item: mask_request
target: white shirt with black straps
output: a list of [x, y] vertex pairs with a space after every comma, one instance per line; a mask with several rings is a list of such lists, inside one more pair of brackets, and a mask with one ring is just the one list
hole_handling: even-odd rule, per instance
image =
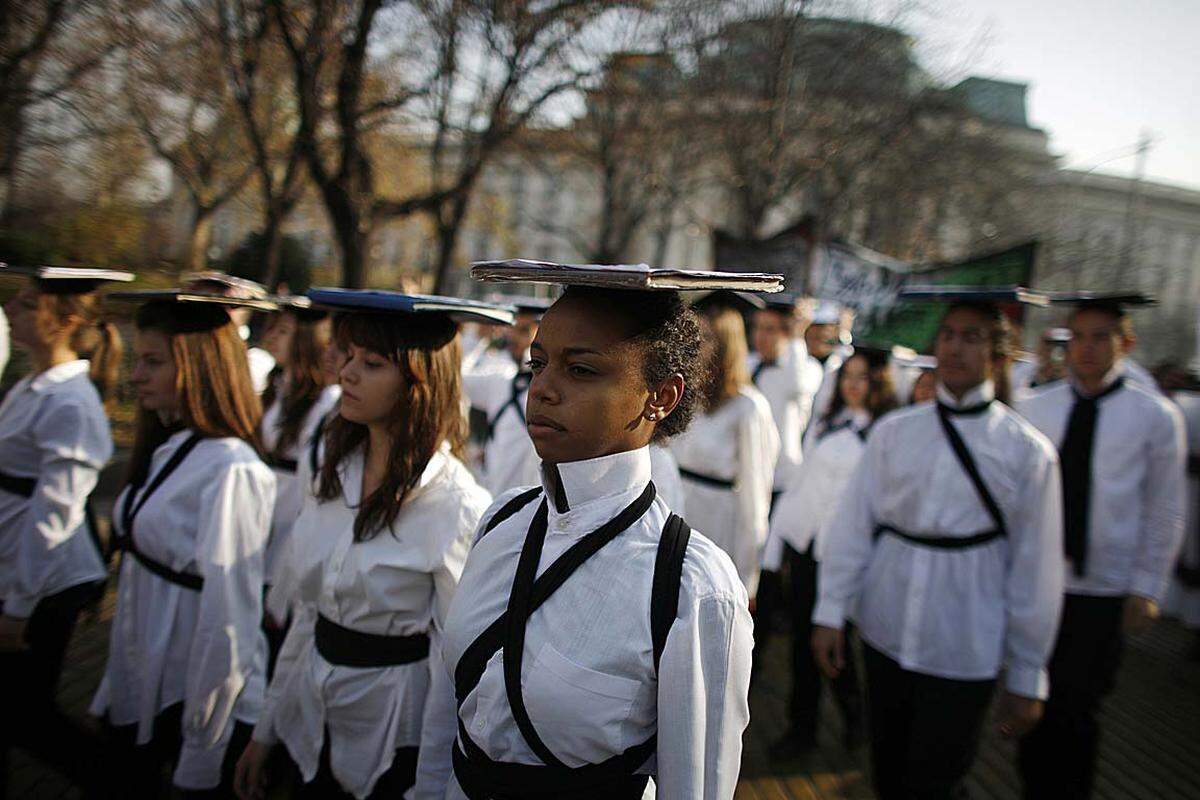
[[[163, 579], [128, 552], [123, 553], [107, 665], [90, 711], [116, 725], [138, 724], [138, 743], [149, 742], [156, 714], [182, 701], [182, 749], [173, 782], [183, 789], [204, 789], [218, 786], [222, 762], [235, 720], [252, 725], [258, 720], [265, 688], [266, 642], [261, 630], [264, 558], [275, 494], [275, 476], [249, 444], [237, 438], [202, 439], [169, 477], [154, 491], [136, 516], [133, 531], [137, 549], [174, 571], [202, 577], [203, 585], [199, 592]], [[160, 470], [192, 433], [187, 429], [174, 434], [153, 452], [148, 480], [133, 496], [134, 503], [141, 499]], [[121, 535], [121, 512], [130, 490], [126, 488], [117, 499], [114, 524]]]
[[936, 403], [927, 403], [894, 412], [874, 424], [864, 453], [825, 532], [826, 546], [819, 573], [819, 597], [813, 616], [814, 624], [840, 629], [852, 613], [864, 640], [908, 670], [947, 679], [992, 680], [1004, 669], [1006, 688], [1018, 695], [1044, 699], [1049, 692], [1046, 665], [1057, 631], [1063, 591], [1063, 557], [1061, 491], [1056, 450], [1044, 436], [1004, 405], [993, 401], [993, 385], [987, 381], [958, 401], [939, 384], [938, 400], [959, 411], [989, 403], [981, 412], [950, 417], [1005, 519], [1008, 535], [965, 549], [934, 549], [887, 533], [875, 536], [880, 525], [923, 536], [966, 537], [997, 528], [942, 429]]
[[[1066, 593], [1097, 596], [1137, 595], [1163, 602], [1183, 535], [1187, 445], [1182, 414], [1169, 400], [1125, 376], [1122, 387], [1099, 399], [1093, 444], [1085, 574], [1078, 576], [1070, 563], [1066, 567]], [[1076, 396], [1071, 380], [1057, 382], [1024, 398], [1017, 410], [1057, 446], [1061, 446]], [[1125, 374], [1118, 365], [1104, 382], [1106, 387]]]
[[[569, 766], [601, 762], [645, 741], [657, 731], [657, 754], [638, 773], [653, 775], [661, 798], [732, 798], [740, 767], [741, 735], [749, 721], [748, 694], [752, 632], [747, 596], [729, 557], [699, 532], [693, 532], [685, 555], [677, 616], [669, 632], [656, 678], [650, 624], [651, 587], [659, 539], [671, 510], [658, 497], [642, 517], [588, 559], [528, 620], [523, 651], [523, 697], [536, 731], [556, 756]], [[537, 765], [541, 762], [520, 733], [505, 693], [501, 653], [492, 656], [479, 683], [456, 711], [453, 674], [466, 648], [506, 610], [517, 562], [540, 496], [476, 541], [446, 623], [445, 668], [436, 683], [431, 708], [441, 723], [426, 727], [432, 738], [423, 741], [416, 798], [466, 798], [452, 775], [450, 756], [459, 718], [477, 745], [493, 760]], [[644, 449], [557, 466], [569, 511], [548, 503], [548, 529], [537, 571], [539, 575], [572, 545], [613, 518], [640, 496], [651, 478], [649, 453]], [[498, 498], [483, 522], [516, 495], [515, 491]]]
[[356, 632], [389, 636], [429, 635], [435, 642], [456, 588], [477, 523], [492, 499], [445, 445], [430, 459], [416, 487], [409, 493], [392, 528], [363, 541], [354, 541], [353, 528], [361, 498], [363, 461], [360, 450], [344, 459], [339, 467], [344, 497], [325, 502], [308, 495], [293, 530], [289, 571], [297, 576], [298, 591], [293, 622], [281, 651], [264, 712], [253, 737], [265, 743], [283, 742], [306, 782], [313, 780], [318, 769], [322, 745], [328, 734], [331, 769], [340, 786], [360, 799], [369, 795], [381, 775], [391, 766], [396, 749], [420, 745], [427, 694], [430, 688], [431, 658], [387, 667], [364, 668], [329, 664], [316, 648], [314, 628], [318, 614]]
[[0, 489], [0, 597], [5, 615], [28, 618], [41, 599], [75, 586], [104, 579], [107, 573], [86, 518], [85, 505], [98, 480], [99, 472], [113, 454], [109, 424], [100, 398], [89, 377], [89, 361], [79, 359], [52, 367], [37, 375], [27, 376], [11, 388], [0, 407], [0, 471], [11, 477], [36, 481], [31, 497]]

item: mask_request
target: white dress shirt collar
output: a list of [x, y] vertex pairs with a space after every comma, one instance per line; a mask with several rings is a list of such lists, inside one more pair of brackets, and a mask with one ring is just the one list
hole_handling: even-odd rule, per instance
[[992, 402], [995, 398], [995, 387], [993, 381], [987, 379], [964, 394], [961, 399], [957, 398], [939, 381], [936, 388], [938, 402], [955, 410], [964, 410]]
[[[348, 506], [354, 507], [359, 506], [361, 499], [365, 451], [365, 446], [361, 446], [343, 459], [339, 467], [341, 478], [343, 495]], [[406, 498], [406, 502], [424, 490], [446, 466], [450, 450], [449, 442], [444, 442], [428, 461], [418, 481]]]
[[62, 363], [49, 368], [39, 374], [30, 381], [30, 388], [34, 391], [41, 391], [52, 385], [64, 382], [82, 374], [86, 374], [90, 366], [87, 360], [80, 359]]
[[[1118, 359], [1102, 379], [1100, 389], [1094, 394], [1101, 394], [1107, 390], [1119, 379], [1126, 376], [1125, 364], [1123, 359]], [[1068, 372], [1067, 380], [1078, 395], [1086, 397], [1090, 395], [1082, 389], [1083, 388], [1077, 379], [1072, 373]]]
[[640, 493], [651, 479], [651, 461], [648, 446], [638, 449], [581, 461], [542, 465], [542, 484], [548, 500], [550, 531], [573, 532], [576, 527], [584, 527], [586, 533], [616, 514], [628, 502], [631, 494]]

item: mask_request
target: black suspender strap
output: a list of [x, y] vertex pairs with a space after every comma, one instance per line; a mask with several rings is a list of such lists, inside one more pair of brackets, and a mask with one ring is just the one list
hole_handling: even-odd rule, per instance
[[683, 563], [692, 530], [680, 516], [671, 514], [661, 534], [654, 570], [651, 601], [651, 627], [655, 670], [657, 671], [669, 632], [677, 616]]
[[541, 487], [534, 487], [514, 497], [497, 511], [488, 521], [479, 537], [481, 538], [500, 524], [517, 513], [542, 492]]
[[320, 451], [320, 447], [328, 417], [324, 415], [318, 422], [313, 435], [308, 444], [308, 454], [311, 478], [315, 480], [318, 474], [320, 466], [319, 459]]
[[179, 466], [202, 439], [198, 433], [192, 433], [180, 446], [154, 477], [135, 504], [134, 498], [140, 488], [140, 484], [131, 484], [128, 488], [123, 506], [122, 523], [123, 534], [119, 537], [113, 537], [116, 548], [130, 553], [147, 570], [163, 579], [187, 589], [198, 591], [202, 588], [203, 580], [201, 576], [178, 571], [147, 555], [138, 548], [133, 534], [135, 518], [151, 496]]
[[510, 406], [514, 409], [524, 426], [525, 422], [525, 414], [520, 401], [520, 395], [528, 388], [533, 374], [524, 370], [514, 375], [511, 384], [511, 396], [488, 422], [485, 440], [489, 441], [494, 437], [496, 425]]
[[937, 411], [941, 425], [958, 460], [965, 471], [1001, 535], [1007, 537], [1007, 529], [1003, 515], [999, 507], [982, 478], [971, 454], [965, 443], [949, 418], [950, 413], [943, 405], [937, 404]]
[[762, 360], [756, 366], [751, 375], [751, 381], [756, 387], [763, 371], [768, 368], [775, 367], [778, 362]]

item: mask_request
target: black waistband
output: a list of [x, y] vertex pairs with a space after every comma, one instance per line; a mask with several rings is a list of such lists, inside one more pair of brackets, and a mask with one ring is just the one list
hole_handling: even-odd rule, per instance
[[991, 530], [963, 537], [953, 536], [932, 536], [913, 534], [888, 526], [878, 526], [873, 534], [876, 539], [885, 533], [894, 536], [914, 545], [944, 550], [957, 550], [973, 548], [987, 544], [996, 539], [1005, 537], [1000, 530]]
[[296, 473], [298, 469], [298, 459], [287, 459], [272, 455], [268, 455], [265, 459], [266, 464], [274, 469], [289, 473]]
[[685, 469], [681, 467], [679, 470], [681, 478], [708, 486], [727, 490], [731, 490], [735, 488], [734, 482], [729, 480], [717, 478]]
[[[462, 733], [460, 721], [460, 739], [453, 748], [453, 768], [457, 782], [469, 800], [524, 800], [528, 798], [553, 798], [557, 800], [637, 800], [642, 797], [649, 780], [647, 775], [623, 774], [604, 765], [588, 765], [573, 769], [552, 766], [499, 762], [489, 758]], [[467, 756], [463, 744], [473, 755]]]
[[318, 652], [324, 660], [333, 665], [361, 668], [380, 668], [408, 664], [426, 659], [429, 655], [430, 643], [428, 635], [423, 633], [406, 636], [390, 636], [360, 632], [340, 625], [319, 614], [315, 628], [315, 643]]
[[30, 478], [14, 476], [0, 472], [0, 490], [26, 498], [31, 498], [36, 489], [37, 482], [37, 478]]

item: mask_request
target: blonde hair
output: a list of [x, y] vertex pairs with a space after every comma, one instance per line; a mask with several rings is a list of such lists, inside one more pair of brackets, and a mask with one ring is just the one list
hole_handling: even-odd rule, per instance
[[740, 313], [733, 309], [726, 308], [712, 311], [707, 317], [705, 344], [710, 350], [709, 355], [710, 375], [705, 398], [705, 408], [710, 412], [737, 395], [741, 389], [751, 383], [747, 366], [748, 348], [744, 321]]
[[87, 358], [91, 362], [89, 376], [101, 397], [105, 398], [116, 384], [123, 351], [123, 344], [116, 326], [98, 318], [98, 299], [95, 293], [72, 294], [53, 294], [44, 292], [39, 294], [36, 325], [40, 337], [49, 341], [71, 316], [75, 316], [83, 320], [71, 334], [68, 346], [82, 357]]

